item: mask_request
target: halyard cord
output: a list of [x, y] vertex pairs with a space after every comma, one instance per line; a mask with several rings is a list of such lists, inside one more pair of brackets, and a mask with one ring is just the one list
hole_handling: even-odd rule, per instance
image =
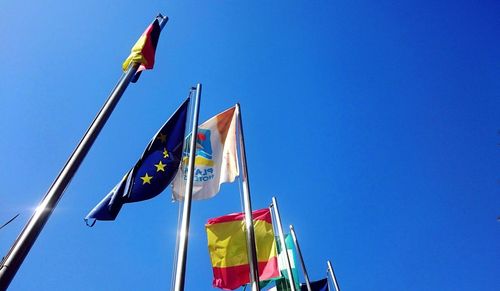
[[8, 221], [1, 226], [0, 225], [0, 229], [1, 229], [10, 223], [20, 215], [19, 213], [16, 215]]

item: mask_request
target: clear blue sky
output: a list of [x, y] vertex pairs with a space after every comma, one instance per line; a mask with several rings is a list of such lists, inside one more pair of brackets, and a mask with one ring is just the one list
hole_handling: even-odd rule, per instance
[[[326, 276], [326, 260], [332, 260], [342, 290], [500, 290], [500, 183], [500, 113], [500, 5], [498, 1], [303, 1], [127, 1], [20, 1], [3, 1], [0, 5], [0, 24], [2, 67], [0, 71], [0, 222], [4, 222], [19, 212], [20, 217], [0, 232], [0, 252], [4, 256], [121, 75], [120, 66], [135, 41], [159, 11], [171, 17], [160, 38], [155, 69], [144, 73], [138, 83], [130, 86], [92, 148], [11, 285], [10, 290], [170, 290], [179, 208], [171, 199], [170, 189], [150, 201], [125, 205], [115, 222], [99, 222], [92, 229], [86, 226], [82, 218], [112, 188], [139, 157], [150, 138], [187, 95], [189, 87], [199, 82], [204, 85], [200, 117], [202, 121], [240, 101], [242, 109], [254, 209], [268, 207], [273, 195], [277, 196], [284, 225], [294, 224], [312, 280]], [[203, 224], [210, 218], [241, 210], [237, 184], [226, 185], [215, 199], [193, 203], [185, 290], [211, 290], [212, 274]]]

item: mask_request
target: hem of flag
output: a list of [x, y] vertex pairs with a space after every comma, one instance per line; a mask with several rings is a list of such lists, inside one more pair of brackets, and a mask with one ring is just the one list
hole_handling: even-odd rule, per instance
[[[213, 282], [213, 286], [219, 288], [226, 290], [233, 290], [242, 286], [248, 283], [250, 268], [249, 264], [242, 265], [221, 268], [219, 267], [213, 267], [214, 278]], [[276, 278], [280, 276], [278, 269], [278, 265], [276, 257], [272, 257], [269, 261], [263, 262], [258, 262], [258, 266], [259, 278], [261, 281]], [[236, 283], [235, 278], [240, 278]]]
[[[210, 225], [219, 223], [228, 222], [241, 221], [245, 219], [245, 213], [233, 213], [231, 214], [225, 215], [220, 217], [209, 219], [206, 225]], [[267, 222], [271, 224], [272, 224], [272, 222], [269, 210], [266, 208], [263, 209], [252, 211], [252, 217], [255, 224], [255, 221], [259, 220]]]

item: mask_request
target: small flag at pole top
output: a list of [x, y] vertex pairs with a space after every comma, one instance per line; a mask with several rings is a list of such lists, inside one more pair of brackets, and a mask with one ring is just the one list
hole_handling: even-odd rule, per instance
[[122, 179], [112, 190], [85, 218], [87, 225], [92, 226], [96, 220], [114, 220], [117, 216], [123, 204], [128, 203], [146, 200], [154, 197], [161, 193], [170, 183], [178, 169], [182, 153], [189, 97], [169, 119], [158, 132], [149, 143], [146, 149], [139, 160], [133, 168], [127, 172]]
[[[250, 282], [249, 277], [250, 268], [248, 257], [246, 235], [244, 219], [244, 213], [235, 213], [208, 220], [206, 226], [208, 245], [214, 274], [213, 286], [219, 288], [229, 290], [233, 290], [242, 286]], [[279, 277], [276, 246], [270, 211], [267, 207], [266, 209], [256, 210], [252, 212], [254, 222], [255, 240], [257, 255], [259, 280], [263, 281]]]
[[160, 14], [146, 29], [139, 39], [132, 48], [130, 54], [127, 58], [122, 65], [124, 73], [132, 62], [141, 63], [135, 75], [132, 79], [131, 82], [135, 83], [138, 79], [142, 71], [148, 69], [153, 69], [155, 61], [155, 53], [161, 31], [160, 24], [159, 20], [164, 18]]

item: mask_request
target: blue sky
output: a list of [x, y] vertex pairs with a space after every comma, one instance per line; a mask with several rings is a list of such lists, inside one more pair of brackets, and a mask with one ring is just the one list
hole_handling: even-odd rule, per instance
[[[151, 200], [125, 206], [115, 222], [98, 222], [94, 228], [88, 228], [82, 219], [138, 159], [151, 137], [188, 94], [188, 89], [199, 81], [203, 86], [200, 120], [205, 120], [240, 101], [243, 116], [253, 205], [257, 209], [269, 206], [272, 196], [277, 196], [284, 225], [294, 224], [311, 278], [320, 279], [326, 275], [326, 260], [332, 260], [342, 290], [499, 290], [500, 234], [499, 152], [500, 104], [499, 2], [495, 1], [263, 1], [96, 1], [72, 2], [52, 0], [43, 2], [9, 1], [0, 4], [0, 52], [3, 68], [0, 73], [0, 177], [4, 183], [0, 195], [0, 219], [3, 223], [19, 212], [20, 216], [0, 232], [0, 252], [6, 253], [121, 75], [120, 67], [136, 40], [158, 11], [171, 17], [160, 38], [154, 70], [143, 73], [139, 82], [129, 87], [80, 168], [11, 285], [10, 290], [166, 290], [170, 288], [179, 206], [171, 201], [171, 189]], [[203, 224], [210, 218], [241, 210], [238, 184], [226, 185], [215, 199], [193, 203], [185, 290], [211, 290], [212, 275]]]

